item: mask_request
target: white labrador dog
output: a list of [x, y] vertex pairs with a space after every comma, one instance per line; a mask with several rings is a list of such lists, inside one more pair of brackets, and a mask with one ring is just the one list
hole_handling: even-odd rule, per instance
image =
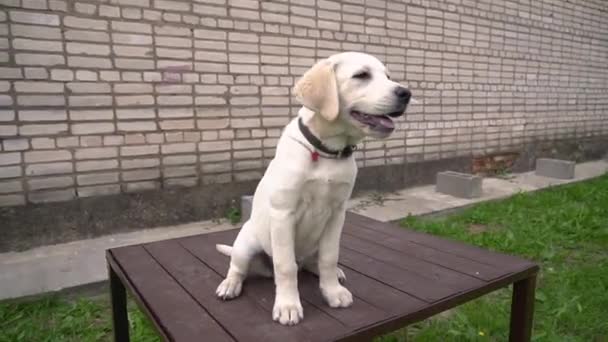
[[410, 99], [411, 93], [399, 84], [390, 80], [385, 67], [378, 59], [363, 53], [347, 52], [332, 56], [315, 64], [296, 84], [294, 90], [297, 98], [303, 105], [298, 116], [286, 126], [278, 143], [275, 156], [269, 165], [254, 194], [251, 217], [243, 226], [232, 247], [218, 244], [218, 251], [231, 257], [228, 273], [217, 289], [216, 294], [223, 299], [230, 299], [240, 295], [245, 276], [254, 273], [275, 277], [276, 295], [272, 315], [274, 320], [286, 325], [296, 325], [303, 317], [297, 282], [298, 268], [303, 267], [319, 276], [320, 290], [330, 307], [349, 307], [353, 301], [351, 293], [341, 283], [345, 275], [338, 267], [339, 242], [345, 217], [346, 203], [350, 196], [355, 182], [357, 167], [351, 154], [355, 145], [365, 137], [387, 138], [395, 128], [392, 118], [402, 115]]

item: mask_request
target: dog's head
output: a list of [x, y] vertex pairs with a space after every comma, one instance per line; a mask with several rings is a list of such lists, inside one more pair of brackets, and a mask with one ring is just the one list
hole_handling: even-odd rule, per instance
[[411, 94], [408, 89], [395, 82], [391, 81], [384, 65], [376, 58], [368, 54], [353, 52], [344, 52], [320, 61], [304, 74], [294, 87], [295, 96], [304, 106], [318, 114], [325, 120], [332, 122], [340, 121], [348, 125], [350, 130], [354, 130], [360, 135], [378, 138], [386, 138], [392, 133], [395, 127], [393, 119], [403, 114], [410, 100]]

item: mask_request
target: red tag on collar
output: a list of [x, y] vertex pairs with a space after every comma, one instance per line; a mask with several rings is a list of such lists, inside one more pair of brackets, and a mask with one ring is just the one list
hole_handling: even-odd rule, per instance
[[312, 153], [311, 151], [311, 157], [313, 162], [317, 162], [319, 157], [319, 153], [317, 151], [313, 151]]

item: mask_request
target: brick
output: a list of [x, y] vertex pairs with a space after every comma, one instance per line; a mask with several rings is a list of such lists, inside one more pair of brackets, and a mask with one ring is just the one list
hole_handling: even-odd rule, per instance
[[67, 187], [73, 185], [74, 181], [72, 177], [68, 176], [56, 176], [54, 177], [39, 178], [29, 179], [27, 182], [30, 190], [38, 190], [56, 188], [62, 188]]
[[39, 138], [35, 138], [31, 139], [31, 144], [33, 149], [52, 149], [56, 147], [55, 144], [55, 140], [52, 138], [43, 137]]
[[19, 38], [17, 39], [13, 39], [12, 44], [14, 49], [19, 50], [41, 51], [62, 52], [64, 47], [60, 41], [51, 41], [39, 40]]
[[228, 40], [231, 41], [242, 42], [251, 43], [255, 43], [259, 42], [259, 38], [258, 35], [251, 33], [230, 32], [229, 32], [228, 36]]
[[84, 198], [89, 197], [100, 196], [104, 196], [116, 194], [120, 193], [121, 188], [117, 183], [112, 185], [102, 185], [94, 186], [78, 187], [77, 191], [79, 196]]
[[9, 139], [4, 139], [3, 144], [4, 150], [7, 151], [21, 151], [25, 150], [29, 148], [29, 144], [28, 139], [19, 138]]
[[71, 132], [74, 134], [79, 135], [94, 134], [111, 133], [115, 131], [114, 123], [110, 122], [97, 122], [95, 123], [83, 123], [71, 124]]
[[61, 93], [64, 91], [64, 87], [63, 83], [59, 82], [53, 82], [31, 81], [17, 81], [14, 85], [16, 92], [39, 93]]
[[134, 58], [118, 58], [114, 60], [117, 68], [122, 69], [147, 70], [150, 70], [155, 68], [153, 60]]
[[112, 21], [112, 29], [118, 31], [126, 32], [147, 33], [152, 33], [152, 30], [150, 25], [149, 24], [129, 22]]
[[0, 106], [9, 106], [13, 104], [13, 100], [11, 96], [9, 95], [0, 95]]
[[437, 173], [436, 187], [436, 191], [460, 198], [474, 198], [482, 196], [482, 177], [474, 175], [450, 171], [446, 171]]
[[118, 122], [117, 127], [118, 131], [124, 131], [126, 132], [137, 131], [141, 132], [146, 131], [153, 131], [157, 130], [156, 122], [150, 121], [133, 121], [131, 122]]
[[185, 105], [192, 104], [192, 96], [191, 96], [166, 95], [168, 96], [157, 96], [157, 103], [160, 105]]
[[162, 118], [183, 118], [195, 116], [193, 111], [192, 108], [159, 108], [158, 112], [158, 116]]
[[554, 159], [544, 158], [540, 158], [536, 160], [536, 167], [535, 174], [540, 176], [561, 179], [573, 179], [575, 176], [575, 169], [576, 165], [573, 161]]
[[112, 33], [112, 39], [115, 44], [141, 45], [151, 45], [153, 42], [152, 36], [148, 35], [137, 34], [117, 33]]
[[190, 4], [187, 2], [176, 1], [162, 0], [155, 0], [154, 3], [154, 7], [161, 10], [178, 11], [190, 11]]
[[67, 119], [67, 113], [63, 110], [20, 110], [19, 113], [19, 119], [22, 121], [62, 121]]
[[77, 149], [74, 153], [74, 157], [76, 160], [89, 159], [100, 159], [118, 157], [118, 149], [115, 147], [96, 147], [94, 148], [81, 148]]
[[97, 7], [96, 5], [84, 3], [76, 3], [74, 7], [76, 11], [76, 12], [90, 15], [95, 14]]
[[67, 12], [67, 3], [66, 1], [58, 0], [50, 0], [48, 1], [49, 5], [49, 8], [54, 11]]
[[25, 204], [26, 200], [25, 201], [25, 196], [21, 194], [13, 194], [9, 195], [4, 195], [0, 196], [0, 206], [5, 207], [12, 206], [16, 206]]
[[164, 182], [164, 186], [169, 188], [186, 187], [193, 187], [197, 185], [198, 183], [198, 178], [196, 177], [187, 177], [183, 178], [175, 178], [165, 179]]
[[12, 22], [20, 23], [33, 24], [52, 26], [59, 26], [60, 23], [58, 15], [50, 14], [16, 11], [9, 12], [9, 16]]
[[112, 61], [108, 58], [88, 57], [76, 56], [68, 56], [68, 66], [73, 67], [94, 68], [98, 69], [99, 68], [103, 68], [108, 69], [112, 68]]
[[156, 47], [156, 55], [160, 58], [183, 59], [192, 59], [192, 54], [191, 50], [187, 49], [167, 48]]
[[121, 162], [121, 168], [124, 169], [148, 168], [157, 167], [160, 165], [160, 159], [158, 158], [140, 158], [136, 159], [123, 159]]
[[64, 69], [54, 69], [52, 70], [51, 71], [51, 79], [57, 81], [70, 81], [74, 79], [74, 74], [72, 70]]
[[80, 139], [80, 146], [85, 147], [94, 147], [101, 146], [102, 144], [102, 137], [97, 135], [92, 135], [88, 136], [81, 136]]
[[14, 68], [0, 67], [0, 75], [1, 73], [3, 79], [19, 79], [23, 78], [23, 74], [20, 68]]
[[107, 30], [108, 26], [108, 22], [105, 20], [100, 20], [83, 18], [71, 16], [66, 16], [64, 19], [64, 26], [72, 28], [79, 28], [93, 30]]
[[229, 69], [228, 68], [226, 64], [218, 63], [202, 63], [198, 62], [196, 63], [195, 64], [195, 70], [201, 72], [225, 72]]
[[46, 107], [55, 106], [65, 106], [65, 97], [62, 95], [21, 95], [17, 97], [17, 103], [22, 106], [25, 107], [48, 106]]
[[112, 96], [92, 95], [82, 95], [78, 96], [69, 96], [68, 101], [69, 105], [73, 107], [79, 107], [81, 106], [88, 107], [111, 106], [113, 102]]
[[11, 178], [20, 177], [22, 173], [22, 167], [20, 166], [3, 166], [1, 167], [0, 168], [0, 179], [7, 178]]
[[160, 150], [158, 145], [144, 145], [140, 146], [124, 146], [120, 148], [120, 155], [123, 156], [138, 156], [143, 155], [158, 154]]
[[128, 192], [138, 192], [148, 190], [153, 190], [158, 188], [160, 184], [156, 181], [144, 181], [142, 182], [137, 182], [129, 183], [125, 185], [125, 191]]
[[114, 117], [112, 109], [101, 109], [99, 110], [70, 110], [69, 115], [71, 120], [80, 121], [105, 120], [110, 120]]
[[97, 173], [92, 173], [81, 175], [76, 176], [76, 182], [80, 185], [90, 185], [101, 184], [114, 183], [118, 183], [118, 172], [101, 172]]
[[155, 44], [158, 46], [177, 47], [188, 48], [192, 47], [192, 40], [189, 38], [182, 38], [171, 36], [167, 37], [157, 36], [155, 38]]
[[132, 106], [153, 105], [154, 103], [154, 98], [150, 95], [132, 95], [130, 96], [116, 96], [115, 101], [118, 106]]
[[154, 27], [154, 31], [156, 35], [162, 35], [175, 36], [188, 37], [192, 36], [192, 31], [189, 29], [185, 27], [176, 26], [165, 24], [163, 25]]
[[120, 17], [120, 9], [119, 7], [103, 5], [99, 5], [99, 15], [103, 17], [111, 17], [115, 18]]
[[76, 162], [76, 171], [79, 172], [94, 171], [114, 169], [118, 168], [118, 160], [114, 159], [107, 159], [105, 160], [100, 160], [80, 161]]
[[196, 145], [193, 143], [178, 143], [176, 144], [169, 144], [161, 145], [161, 153], [164, 154], [187, 153], [190, 152], [195, 152], [196, 150]]
[[234, 73], [253, 74], [258, 74], [259, 72], [259, 66], [254, 64], [255, 65], [247, 64], [230, 64], [229, 68], [230, 72]]
[[77, 70], [76, 73], [76, 79], [79, 81], [96, 81], [98, 80], [97, 73], [98, 72], [86, 70]]
[[108, 83], [94, 82], [71, 82], [67, 83], [67, 87], [71, 92], [76, 94], [79, 93], [111, 93], [111, 88]]
[[[9, 181], [1, 181], [0, 184], [0, 193], [4, 194], [9, 193], [15, 192], [19, 192], [23, 191], [23, 188], [21, 180], [11, 180]], [[2, 203], [2, 199], [1, 201], [2, 196], [0, 196], [0, 203]]]
[[21, 153], [17, 152], [4, 153], [0, 152], [0, 165], [8, 165], [19, 164], [21, 161]]
[[29, 151], [24, 153], [24, 159], [26, 163], [47, 162], [52, 161], [56, 161], [71, 160], [72, 156], [71, 152], [67, 150], [56, 150], [52, 151]]
[[29, 193], [28, 198], [30, 202], [37, 203], [45, 203], [67, 201], [75, 198], [75, 193], [74, 189], [65, 189], [63, 190], [43, 191], [39, 192], [35, 192]]
[[195, 51], [194, 55], [194, 59], [197, 60], [209, 61], [214, 62], [225, 62], [229, 59], [227, 53], [223, 52], [201, 51]]
[[108, 33], [104, 32], [97, 31], [83, 30], [71, 29], [67, 29], [64, 34], [66, 39], [72, 41], [78, 41], [95, 42], [106, 43], [110, 41], [110, 37]]
[[0, 110], [0, 122], [6, 121], [10, 121], [14, 120], [15, 116], [15, 111], [13, 110]]
[[24, 136], [47, 135], [54, 135], [67, 132], [68, 130], [68, 125], [63, 123], [59, 123], [55, 124], [29, 124], [23, 125], [19, 127], [19, 134]]
[[97, 55], [106, 56], [110, 54], [110, 49], [109, 45], [91, 44], [68, 42], [66, 45], [67, 52], [71, 54], [93, 55]]
[[199, 145], [199, 151], [204, 152], [220, 151], [229, 150], [231, 149], [231, 142], [229, 141], [212, 141], [208, 142], [200, 142]]
[[161, 129], [164, 130], [188, 130], [193, 129], [195, 128], [194, 124], [194, 120], [162, 120], [159, 124]]
[[194, 4], [193, 7], [193, 12], [195, 13], [199, 13], [204, 15], [225, 16], [227, 15], [227, 11], [226, 8], [213, 6]]
[[142, 170], [130, 171], [122, 172], [122, 179], [125, 181], [132, 181], [143, 180], [158, 179], [160, 176], [160, 170], [153, 169], [151, 170]]
[[38, 176], [45, 175], [62, 174], [71, 173], [73, 170], [73, 164], [70, 162], [58, 162], [54, 163], [46, 163], [26, 165], [25, 174], [29, 176]]
[[[162, 162], [163, 160], [163, 165], [179, 165], [194, 164], [198, 161], [196, 155], [173, 155], [175, 156], [171, 156], [163, 157]], [[181, 174], [183, 175], [181, 176], [185, 175], [187, 174]]]

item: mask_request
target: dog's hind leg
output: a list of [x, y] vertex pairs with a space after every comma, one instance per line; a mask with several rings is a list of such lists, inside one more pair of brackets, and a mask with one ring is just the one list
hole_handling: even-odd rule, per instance
[[[303, 263], [302, 268], [307, 271], [316, 275], [317, 276], [319, 276], [318, 262], [318, 258], [317, 254], [316, 254], [311, 257], [307, 258], [305, 262]], [[346, 276], [342, 269], [338, 267], [337, 269], [337, 273], [338, 279], [340, 283], [344, 283], [346, 280]]]
[[240, 295], [243, 282], [249, 273], [250, 266], [252, 265], [252, 260], [256, 259], [256, 255], [260, 253], [261, 249], [257, 240], [253, 235], [251, 230], [246, 228], [247, 224], [241, 230], [234, 243], [234, 246], [230, 249], [228, 246], [222, 245], [217, 246], [218, 250], [224, 254], [229, 253], [231, 258], [230, 266], [225, 279], [221, 282], [216, 291], [217, 296], [225, 300], [234, 298]]
[[[252, 257], [250, 261], [249, 268], [247, 276], [273, 277], [273, 269], [272, 260], [264, 252], [260, 252]], [[220, 253], [230, 257], [232, 254], [232, 246], [219, 244], [215, 247]]]

